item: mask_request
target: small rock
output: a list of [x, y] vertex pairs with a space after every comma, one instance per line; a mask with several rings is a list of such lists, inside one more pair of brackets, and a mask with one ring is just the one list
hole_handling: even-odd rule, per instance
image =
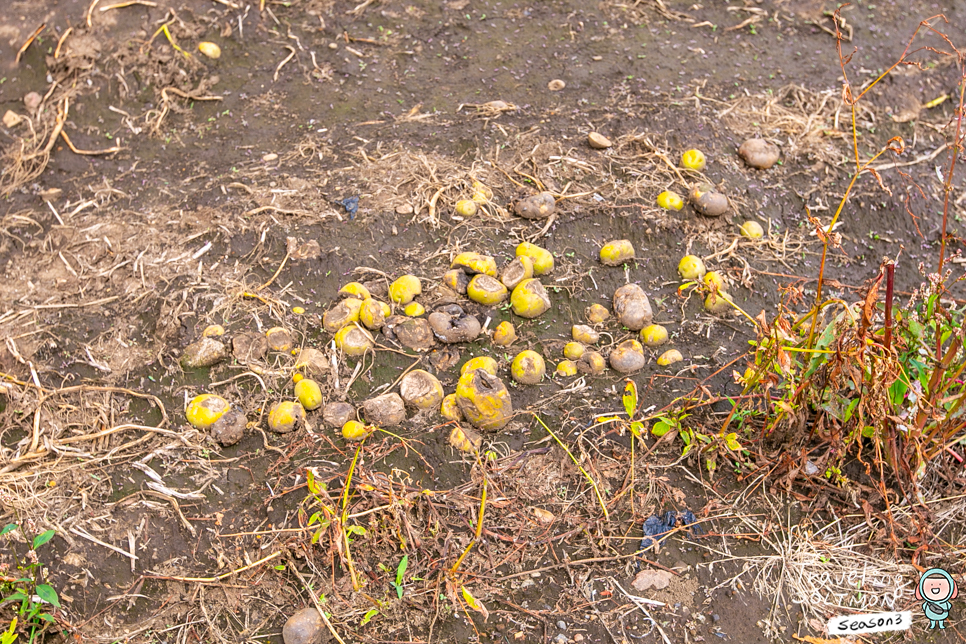
[[588, 134], [588, 143], [592, 149], [605, 149], [612, 146], [612, 142], [606, 137], [596, 132], [592, 132]]
[[3, 125], [8, 128], [14, 127], [20, 123], [23, 119], [23, 118], [11, 110], [7, 110], [4, 115], [2, 119]]
[[553, 79], [548, 84], [548, 89], [551, 91], [558, 91], [562, 90], [566, 87], [566, 83], [559, 79]]
[[392, 427], [400, 424], [406, 417], [405, 405], [402, 398], [397, 393], [387, 393], [364, 402], [363, 407], [367, 421], [381, 427]]
[[712, 620], [715, 624], [716, 623], [720, 621], [720, 615], [715, 613], [716, 614], [712, 614]]
[[284, 644], [321, 644], [324, 633], [324, 624], [318, 610], [313, 607], [306, 607], [293, 615], [285, 623], [282, 633]]
[[396, 207], [395, 212], [401, 215], [409, 215], [413, 214], [414, 210], [413, 206], [407, 203]]
[[649, 589], [661, 590], [668, 587], [672, 577], [671, 573], [658, 569], [647, 569], [639, 572], [632, 582], [632, 586], [639, 591], [645, 591]]
[[563, 634], [558, 634], [553, 640], [559, 644], [565, 644], [568, 640], [567, 636]]
[[344, 402], [330, 402], [323, 407], [323, 421], [332, 428], [340, 428], [351, 419], [354, 419], [356, 415], [355, 410], [352, 405]]
[[262, 160], [265, 162], [270, 162], [274, 161], [278, 159], [278, 154], [274, 153], [268, 153], [264, 155], [263, 154]]
[[581, 642], [584, 640], [584, 636], [582, 634], [578, 633], [573, 638], [575, 642]]
[[563, 630], [567, 630], [568, 625], [565, 621], [561, 620], [560, 619], [557, 623], [557, 625], [558, 629]]
[[778, 147], [771, 143], [762, 139], [753, 139], [746, 140], [738, 149], [738, 153], [745, 162], [750, 166], [757, 169], [767, 169], [773, 166], [779, 160], [780, 154]]
[[183, 368], [188, 369], [193, 369], [211, 366], [225, 359], [228, 355], [228, 351], [225, 345], [219, 341], [209, 338], [205, 338], [192, 344], [185, 348], [181, 361]]
[[24, 96], [23, 102], [28, 111], [32, 113], [36, 111], [40, 105], [43, 99], [39, 93], [31, 91]]

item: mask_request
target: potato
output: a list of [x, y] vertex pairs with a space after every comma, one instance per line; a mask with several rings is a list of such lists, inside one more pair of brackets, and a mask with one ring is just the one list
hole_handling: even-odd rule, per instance
[[591, 148], [598, 149], [605, 149], [612, 146], [612, 142], [606, 137], [596, 132], [590, 132], [588, 135], [588, 143]]
[[462, 365], [460, 372], [461, 376], [470, 371], [478, 369], [482, 369], [495, 376], [498, 375], [498, 364], [494, 358], [487, 356], [478, 356], [473, 358], [472, 358]]
[[493, 343], [498, 346], [510, 346], [517, 338], [514, 325], [507, 321], [503, 321], [498, 325], [494, 331], [492, 338]]
[[366, 286], [358, 282], [349, 282], [342, 287], [338, 292], [338, 295], [345, 297], [352, 297], [362, 301], [370, 298], [371, 296], [370, 292]]
[[432, 328], [426, 318], [412, 318], [400, 316], [392, 316], [386, 320], [386, 324], [383, 328], [383, 332], [389, 338], [397, 341], [403, 346], [421, 352], [430, 350], [436, 344]]
[[281, 327], [272, 327], [265, 334], [270, 348], [275, 351], [282, 352], [290, 352], [293, 346], [294, 339], [290, 331]]
[[702, 280], [707, 288], [713, 291], [719, 291], [723, 290], [725, 282], [723, 277], [718, 271], [709, 271], [703, 276]]
[[361, 308], [363, 301], [354, 297], [347, 297], [323, 314], [323, 328], [330, 333], [336, 333], [339, 329], [358, 321]]
[[619, 322], [629, 329], [637, 331], [652, 323], [653, 315], [649, 301], [643, 290], [637, 284], [627, 284], [617, 289], [614, 295], [614, 310]]
[[702, 259], [694, 255], [686, 255], [679, 261], [678, 268], [678, 272], [681, 278], [687, 280], [697, 280], [703, 278], [707, 271]]
[[318, 349], [310, 348], [304, 348], [299, 351], [294, 367], [296, 369], [302, 370], [309, 375], [322, 375], [330, 370], [330, 362], [326, 355]]
[[476, 432], [471, 429], [462, 427], [457, 425], [451, 429], [448, 439], [450, 445], [454, 448], [465, 453], [474, 455], [478, 454], [482, 444], [482, 437]]
[[394, 392], [381, 395], [363, 402], [363, 409], [367, 421], [381, 427], [391, 427], [399, 425], [406, 419], [405, 405], [403, 399]]
[[512, 290], [525, 279], [531, 279], [534, 275], [534, 268], [532, 260], [527, 255], [519, 255], [504, 268], [500, 278], [505, 287]]
[[484, 274], [494, 278], [498, 275], [495, 258], [473, 252], [464, 252], [456, 256], [453, 260], [451, 265], [451, 269], [457, 269], [461, 270], [468, 275]]
[[683, 153], [681, 160], [681, 166], [687, 169], [698, 171], [702, 171], [706, 166], [706, 159], [704, 153], [697, 149], [690, 149]]
[[528, 242], [523, 242], [515, 248], [515, 254], [517, 257], [526, 256], [530, 258], [533, 265], [533, 274], [535, 277], [551, 273], [554, 268], [554, 259], [552, 254], [547, 250]]
[[516, 214], [524, 218], [531, 219], [545, 219], [551, 216], [555, 212], [556, 203], [553, 195], [548, 192], [543, 192], [525, 198], [515, 202], [513, 209]]
[[212, 59], [219, 59], [221, 55], [221, 50], [220, 46], [211, 42], [203, 41], [198, 44], [199, 51], [205, 56]]
[[667, 366], [683, 360], [682, 354], [676, 349], [669, 349], [660, 356], [657, 360], [657, 364], [661, 366]]
[[607, 363], [601, 354], [595, 351], [587, 350], [576, 363], [578, 371], [586, 374], [597, 375], [602, 373], [606, 370]]
[[659, 346], [667, 342], [668, 338], [668, 330], [663, 326], [655, 324], [651, 324], [641, 330], [640, 334], [641, 342], [648, 347], [654, 347]]
[[596, 344], [599, 340], [600, 334], [590, 326], [584, 325], [572, 325], [572, 340], [588, 345]]
[[673, 191], [663, 191], [657, 196], [656, 201], [659, 206], [668, 210], [679, 211], [683, 209], [684, 205], [683, 198], [677, 193]]
[[334, 339], [336, 346], [348, 356], [361, 356], [374, 346], [372, 338], [362, 329], [355, 325], [343, 327], [336, 333]]
[[417, 317], [421, 316], [425, 314], [425, 309], [421, 303], [415, 301], [408, 304], [404, 307], [404, 315], [411, 317]]
[[214, 338], [223, 336], [225, 334], [225, 330], [223, 326], [218, 324], [208, 325], [203, 331], [201, 336], [205, 337]]
[[405, 375], [400, 382], [400, 395], [406, 404], [419, 410], [438, 408], [442, 401], [444, 396], [443, 388], [438, 379], [426, 371], [416, 369]]
[[194, 427], [202, 430], [210, 428], [217, 421], [230, 409], [229, 403], [223, 397], [213, 394], [202, 394], [193, 398], [189, 403], [185, 411], [185, 415], [188, 422]]
[[714, 315], [723, 316], [732, 312], [734, 308], [731, 304], [733, 300], [729, 294], [723, 291], [714, 291], [707, 294], [704, 301], [704, 306], [705, 310]]
[[479, 209], [477, 203], [472, 200], [459, 200], [455, 206], [455, 213], [459, 216], [466, 218], [472, 217], [477, 214]]
[[530, 350], [524, 350], [518, 354], [513, 360], [511, 364], [511, 373], [515, 381], [524, 384], [535, 385], [541, 382], [546, 372], [546, 366], [543, 357], [537, 352]]
[[458, 421], [462, 420], [462, 413], [457, 402], [456, 393], [445, 396], [441, 402], [440, 411], [440, 415], [447, 420], [452, 421]]
[[367, 328], [374, 331], [380, 329], [384, 326], [387, 315], [382, 303], [374, 299], [370, 298], [364, 301], [361, 306], [359, 312], [359, 321]]
[[740, 228], [742, 236], [751, 239], [760, 239], [764, 234], [763, 227], [756, 221], [749, 220], [743, 223]]
[[502, 283], [496, 279], [488, 275], [478, 274], [471, 279], [467, 289], [467, 295], [470, 300], [486, 306], [493, 306], [500, 303], [507, 298], [508, 294], [507, 287]]
[[233, 410], [229, 410], [216, 421], [211, 427], [210, 432], [213, 439], [223, 446], [230, 446], [239, 442], [242, 438], [247, 427], [247, 418], [243, 413]]
[[470, 279], [470, 276], [460, 269], [452, 269], [443, 274], [442, 281], [444, 285], [461, 295], [466, 295]]
[[403, 305], [409, 304], [414, 298], [422, 293], [421, 281], [416, 276], [410, 275], [403, 275], [393, 282], [389, 288], [389, 296], [390, 300], [398, 304]]
[[571, 377], [577, 374], [577, 366], [572, 360], [564, 360], [559, 362], [554, 373], [558, 376], [565, 377]]
[[373, 426], [364, 424], [356, 420], [349, 420], [341, 427], [341, 432], [344, 439], [348, 441], [360, 441], [369, 436], [375, 429]]
[[601, 263], [608, 266], [620, 266], [635, 258], [635, 251], [632, 244], [629, 240], [624, 239], [610, 242], [604, 245], [601, 249], [599, 255]]
[[218, 363], [225, 359], [228, 355], [228, 348], [221, 342], [209, 337], [204, 337], [197, 342], [188, 345], [185, 349], [180, 362], [182, 367], [187, 370], [208, 367]]
[[300, 403], [292, 401], [282, 401], [273, 405], [268, 417], [268, 425], [271, 430], [277, 433], [288, 433], [296, 429], [305, 423], [306, 418], [304, 409]]
[[579, 342], [570, 342], [565, 345], [563, 352], [565, 357], [571, 360], [578, 360], [583, 355], [586, 350], [585, 346]]
[[538, 279], [532, 278], [521, 281], [514, 289], [510, 298], [513, 311], [516, 315], [526, 318], [535, 318], [547, 311], [551, 305], [549, 297], [545, 289]]
[[320, 386], [315, 381], [303, 378], [296, 383], [294, 391], [296, 396], [303, 408], [309, 411], [315, 410], [322, 405], [323, 398]]
[[609, 356], [609, 362], [611, 367], [622, 374], [628, 374], [638, 371], [645, 366], [646, 361], [641, 344], [637, 340], [629, 339], [620, 343], [611, 352]]
[[502, 428], [508, 423], [512, 415], [512, 404], [508, 390], [501, 380], [482, 369], [477, 369], [461, 375], [456, 391], [457, 401], [465, 419], [479, 429], [494, 431]]

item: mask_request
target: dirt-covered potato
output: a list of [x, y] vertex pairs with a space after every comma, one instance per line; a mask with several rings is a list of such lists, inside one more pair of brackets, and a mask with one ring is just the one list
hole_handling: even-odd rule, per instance
[[574, 341], [576, 342], [569, 342], [564, 346], [563, 353], [565, 357], [571, 360], [577, 360], [586, 352], [586, 348], [582, 343]]
[[333, 401], [325, 405], [322, 412], [324, 423], [334, 428], [340, 428], [348, 421], [356, 416], [356, 412], [354, 408], [351, 404], [343, 402], [337, 402]]
[[283, 644], [320, 644], [327, 635], [322, 617], [317, 609], [311, 606], [302, 609], [291, 616], [286, 622], [282, 630]]
[[475, 216], [479, 210], [478, 204], [472, 200], [464, 200], [457, 201], [455, 205], [454, 210], [457, 215], [466, 218]]
[[601, 263], [607, 266], [620, 266], [635, 258], [635, 250], [632, 244], [629, 240], [623, 239], [609, 242], [602, 247], [600, 251], [599, 256]]
[[505, 266], [500, 278], [505, 287], [512, 290], [525, 279], [531, 279], [534, 275], [534, 268], [533, 263], [529, 256], [524, 255], [520, 255]]
[[359, 320], [359, 314], [363, 302], [357, 298], [351, 297], [347, 297], [323, 314], [323, 328], [330, 333], [336, 333], [338, 330]]
[[611, 367], [615, 370], [623, 374], [628, 374], [638, 371], [645, 366], [646, 362], [642, 345], [636, 340], [632, 339], [628, 339], [617, 345], [611, 352], [609, 356], [609, 362]]
[[247, 417], [242, 413], [235, 410], [229, 410], [216, 421], [211, 427], [210, 432], [213, 439], [223, 446], [227, 447], [238, 443], [242, 438], [247, 425]]
[[543, 192], [518, 200], [513, 207], [514, 212], [521, 217], [529, 219], [544, 219], [549, 217], [554, 213], [556, 204], [553, 195], [548, 192]]
[[314, 381], [310, 379], [304, 378], [295, 384], [294, 392], [301, 405], [308, 411], [314, 410], [322, 405], [323, 398], [320, 386]]
[[635, 284], [627, 284], [617, 289], [614, 295], [613, 302], [614, 311], [619, 322], [629, 329], [637, 331], [650, 324], [653, 318], [652, 310], [648, 299], [641, 287]]
[[403, 422], [406, 418], [405, 404], [400, 395], [392, 392], [369, 399], [363, 403], [363, 411], [368, 422], [383, 427], [391, 427], [396, 426]]
[[661, 366], [667, 366], [683, 360], [682, 354], [676, 349], [669, 349], [657, 358], [657, 364]]
[[467, 273], [460, 269], [452, 269], [445, 272], [442, 278], [443, 284], [457, 293], [462, 295], [466, 295], [468, 286], [470, 281], [470, 277]]
[[426, 318], [415, 318], [400, 316], [390, 316], [382, 330], [389, 338], [397, 341], [403, 346], [420, 352], [429, 351], [436, 344], [432, 328]]
[[727, 293], [723, 291], [716, 291], [707, 294], [704, 301], [704, 306], [705, 310], [714, 315], [719, 316], [724, 316], [735, 310], [731, 303], [734, 299]]
[[515, 287], [511, 295], [511, 303], [513, 312], [520, 317], [529, 318], [535, 318], [547, 311], [552, 304], [542, 283], [537, 278], [525, 279]]
[[301, 426], [305, 423], [306, 418], [304, 409], [300, 403], [293, 401], [281, 401], [273, 405], [268, 417], [268, 425], [271, 430], [277, 433], [288, 433], [293, 431]]
[[713, 185], [706, 183], [699, 183], [694, 186], [691, 191], [689, 197], [693, 208], [699, 213], [708, 217], [719, 217], [729, 210], [729, 201], [726, 196], [716, 191]]
[[750, 166], [757, 169], [768, 169], [778, 162], [780, 156], [780, 152], [777, 146], [769, 142], [762, 139], [753, 138], [745, 141], [738, 149], [739, 156]]
[[441, 341], [448, 344], [473, 341], [481, 331], [480, 321], [474, 316], [467, 314], [459, 305], [450, 304], [440, 307], [428, 316], [428, 322], [437, 338]]
[[478, 274], [471, 279], [467, 289], [467, 295], [470, 300], [486, 306], [493, 306], [500, 303], [507, 298], [508, 294], [507, 287], [497, 279], [488, 275]]
[[287, 329], [280, 327], [274, 327], [265, 332], [268, 345], [273, 351], [282, 352], [290, 352], [294, 343], [294, 339], [292, 333]]
[[503, 321], [498, 325], [494, 331], [492, 338], [493, 343], [498, 346], [510, 346], [517, 338], [514, 325], [507, 321]]
[[314, 348], [305, 348], [300, 350], [295, 365], [295, 369], [304, 371], [308, 375], [312, 375], [319, 376], [329, 371], [331, 367], [328, 359], [322, 351]]
[[611, 147], [613, 144], [608, 138], [596, 132], [590, 132], [588, 135], [588, 143], [591, 148], [598, 149], [605, 149]]
[[603, 306], [597, 303], [595, 303], [585, 308], [585, 315], [588, 321], [592, 324], [601, 324], [607, 320], [610, 316], [610, 312]]
[[451, 421], [458, 421], [462, 420], [462, 412], [457, 402], [456, 393], [444, 396], [440, 406], [440, 415], [445, 419]]
[[451, 446], [456, 449], [462, 452], [473, 455], [478, 454], [482, 444], [482, 436], [476, 432], [469, 428], [465, 428], [458, 425], [451, 429], [448, 439]]
[[580, 359], [576, 363], [577, 369], [582, 373], [593, 375], [597, 375], [602, 373], [606, 370], [607, 363], [603, 356], [597, 352], [588, 350], [584, 352]]
[[512, 404], [508, 390], [502, 380], [482, 369], [477, 369], [461, 375], [456, 392], [457, 402], [466, 420], [479, 429], [490, 431], [498, 430], [505, 426], [512, 415]]
[[223, 326], [219, 324], [208, 325], [202, 332], [202, 336], [205, 337], [215, 338], [223, 336], [225, 334], [225, 330]]
[[586, 345], [596, 344], [599, 340], [600, 334], [590, 326], [586, 325], [572, 325], [572, 339], [577, 342], [580, 342]]
[[397, 304], [404, 305], [409, 304], [416, 297], [422, 293], [421, 281], [416, 276], [410, 275], [403, 275], [393, 282], [389, 288], [389, 299]]
[[540, 383], [545, 375], [546, 371], [546, 366], [543, 357], [537, 352], [530, 350], [525, 350], [516, 355], [511, 364], [511, 373], [515, 381], [524, 384], [534, 385]]
[[465, 252], [457, 255], [451, 264], [451, 269], [457, 269], [461, 270], [468, 275], [484, 274], [494, 278], [498, 275], [496, 262], [493, 257], [473, 252]]
[[712, 291], [723, 291], [725, 284], [724, 278], [718, 271], [709, 271], [703, 276], [702, 281], [707, 288]]
[[659, 346], [667, 342], [668, 338], [668, 330], [663, 326], [655, 324], [650, 324], [640, 331], [641, 342], [645, 345], [651, 347]]
[[374, 346], [372, 338], [363, 329], [356, 325], [343, 327], [336, 333], [334, 339], [336, 346], [348, 356], [361, 356]]
[[221, 342], [210, 337], [205, 337], [200, 340], [187, 346], [185, 349], [181, 359], [181, 364], [184, 369], [194, 369], [208, 367], [218, 363], [225, 359], [228, 354], [227, 347]]
[[405, 375], [400, 382], [400, 395], [406, 404], [419, 410], [437, 408], [442, 402], [444, 395], [443, 387], [435, 376], [423, 370], [416, 369]]
[[516, 257], [525, 256], [529, 257], [533, 265], [533, 274], [535, 277], [550, 273], [554, 268], [554, 259], [552, 254], [547, 250], [528, 242], [523, 242], [515, 248], [515, 253]]
[[494, 358], [487, 356], [478, 356], [473, 358], [472, 358], [462, 365], [460, 372], [461, 376], [470, 371], [478, 369], [482, 369], [495, 376], [498, 374], [498, 364]]
[[260, 360], [264, 358], [269, 349], [267, 338], [262, 334], [251, 332], [243, 332], [235, 335], [232, 339], [232, 355], [239, 361], [243, 363]]
[[374, 299], [370, 298], [363, 302], [359, 312], [359, 321], [367, 328], [374, 331], [380, 329], [384, 326], [387, 315], [382, 303]]
[[188, 422], [197, 429], [205, 430], [209, 428], [225, 414], [230, 408], [229, 403], [223, 397], [213, 394], [201, 394], [190, 401], [185, 411], [185, 415]]

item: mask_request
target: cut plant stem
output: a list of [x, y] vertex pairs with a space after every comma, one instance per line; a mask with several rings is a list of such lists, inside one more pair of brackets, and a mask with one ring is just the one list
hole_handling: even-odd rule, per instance
[[354, 590], [358, 592], [361, 588], [353, 563], [350, 550], [350, 543], [346, 524], [348, 517], [348, 497], [352, 478], [357, 462], [365, 441], [365, 436], [359, 443], [350, 466], [347, 476], [343, 492], [342, 505], [341, 530], [345, 548], [347, 566], [348, 566]]

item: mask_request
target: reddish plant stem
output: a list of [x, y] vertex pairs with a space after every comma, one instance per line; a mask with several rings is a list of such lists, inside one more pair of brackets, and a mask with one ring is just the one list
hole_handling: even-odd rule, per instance
[[894, 288], [894, 263], [890, 262], [886, 266], [886, 284], [885, 307], [885, 319], [884, 340], [886, 352], [891, 349], [892, 323], [892, 312]]

